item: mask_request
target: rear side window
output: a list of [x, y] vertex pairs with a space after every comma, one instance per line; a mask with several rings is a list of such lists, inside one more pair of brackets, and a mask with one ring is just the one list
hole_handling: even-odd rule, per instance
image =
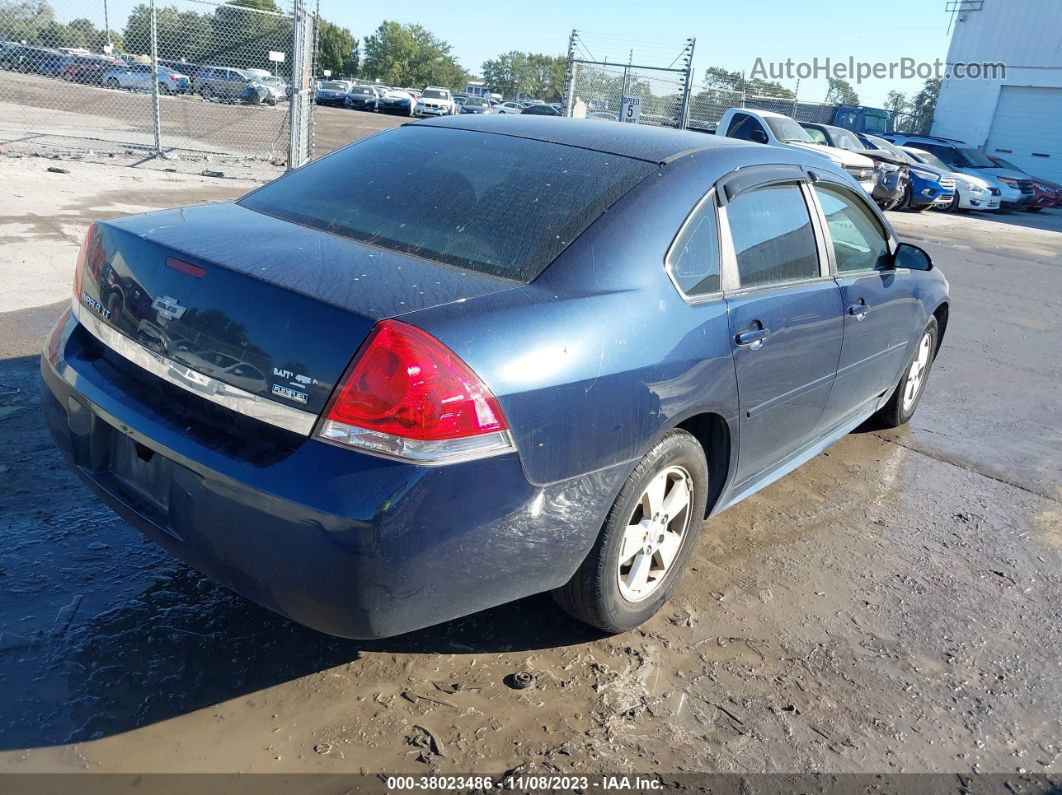
[[411, 124], [368, 138], [280, 178], [238, 202], [249, 209], [395, 251], [484, 273], [530, 282], [615, 201], [657, 168], [655, 164], [600, 152], [515, 137]]
[[741, 287], [751, 287], [811, 278], [819, 276], [819, 265], [816, 244], [806, 203], [797, 184], [782, 184], [753, 189], [734, 198], [727, 204], [727, 215], [736, 255]]
[[720, 276], [717, 221], [714, 201], [710, 198], [702, 204], [682, 230], [668, 256], [668, 267], [675, 282], [686, 296], [693, 297], [720, 292]]

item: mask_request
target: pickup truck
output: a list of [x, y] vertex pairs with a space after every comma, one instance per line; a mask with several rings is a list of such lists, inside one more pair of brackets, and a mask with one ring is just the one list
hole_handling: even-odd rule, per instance
[[786, 148], [814, 152], [829, 160], [852, 176], [868, 194], [872, 194], [876, 183], [875, 164], [871, 159], [844, 149], [816, 143], [796, 120], [783, 114], [746, 108], [731, 108], [725, 111], [718, 124], [716, 134]]

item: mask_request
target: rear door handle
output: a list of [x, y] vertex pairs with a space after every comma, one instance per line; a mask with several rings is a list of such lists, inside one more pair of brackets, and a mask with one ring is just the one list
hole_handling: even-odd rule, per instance
[[745, 329], [736, 335], [735, 340], [738, 345], [748, 346], [752, 350], [757, 350], [762, 346], [764, 341], [770, 333], [769, 329], [761, 327]]
[[848, 307], [848, 313], [854, 317], [858, 321], [862, 321], [865, 317], [869, 309], [864, 299], [860, 299], [859, 303], [853, 304]]

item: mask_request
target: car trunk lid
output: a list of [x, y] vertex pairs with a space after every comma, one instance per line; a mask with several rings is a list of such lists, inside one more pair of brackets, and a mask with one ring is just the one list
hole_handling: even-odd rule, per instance
[[511, 281], [417, 259], [267, 216], [234, 204], [217, 204], [163, 211], [98, 224], [82, 275], [79, 311], [178, 366], [283, 405], [319, 415], [350, 360], [377, 321], [437, 305], [467, 299], [515, 287]]

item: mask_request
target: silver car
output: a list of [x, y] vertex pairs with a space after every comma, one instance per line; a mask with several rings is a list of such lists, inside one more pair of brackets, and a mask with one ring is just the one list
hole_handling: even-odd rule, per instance
[[[101, 74], [101, 84], [106, 88], [151, 91], [153, 80], [153, 68], [151, 64], [134, 62], [122, 66], [118, 66]], [[158, 70], [158, 86], [161, 94], [180, 94], [189, 92], [191, 82], [188, 76], [170, 68], [159, 65]]]

